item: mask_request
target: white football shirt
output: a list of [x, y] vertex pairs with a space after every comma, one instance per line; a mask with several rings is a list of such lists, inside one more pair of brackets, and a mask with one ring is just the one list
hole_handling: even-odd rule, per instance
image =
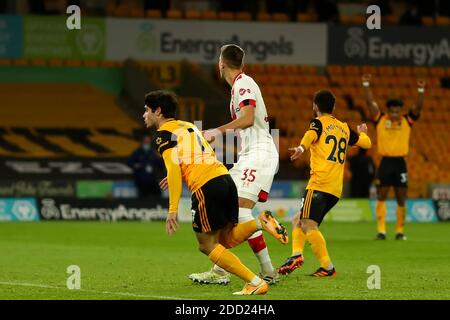
[[242, 116], [243, 114], [241, 109], [247, 99], [249, 101], [245, 104], [255, 108], [255, 116], [253, 126], [247, 128], [239, 131], [241, 142], [241, 150], [239, 154], [240, 156], [249, 154], [251, 152], [267, 152], [270, 154], [278, 156], [278, 153], [273, 139], [270, 133], [268, 118], [266, 109], [262, 95], [258, 85], [256, 83], [252, 78], [243, 73], [239, 73], [235, 78], [232, 86], [231, 93], [230, 111], [233, 120]]

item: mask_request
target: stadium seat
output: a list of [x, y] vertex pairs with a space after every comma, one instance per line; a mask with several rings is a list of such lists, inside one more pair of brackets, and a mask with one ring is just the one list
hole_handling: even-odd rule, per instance
[[434, 17], [430, 16], [422, 16], [421, 19], [423, 25], [426, 26], [431, 26], [435, 24]]
[[366, 74], [377, 75], [378, 73], [378, 69], [374, 66], [365, 65], [361, 67], [361, 72], [362, 74]]
[[[109, 150], [107, 146], [115, 145], [113, 155], [117, 155], [118, 140], [113, 137], [108, 138], [108, 143], [98, 145], [92, 140], [91, 146], [74, 142], [67, 136], [56, 132], [66, 131], [70, 128], [82, 128], [86, 133], [93, 128], [104, 127], [119, 128], [123, 130], [134, 130], [140, 126], [133, 121], [121, 110], [115, 105], [115, 97], [104, 93], [88, 85], [72, 84], [33, 84], [5, 84], [1, 86], [0, 91], [3, 101], [10, 107], [0, 109], [0, 114], [3, 126], [18, 129], [10, 130], [8, 134], [2, 136], [9, 142], [19, 146], [26, 151], [28, 156], [55, 156], [59, 147], [79, 156], [98, 156], [96, 150]], [[26, 135], [32, 135], [38, 132], [44, 134], [46, 139], [55, 149], [49, 149], [45, 146], [27, 139]], [[127, 156], [139, 144], [128, 139], [124, 139], [121, 149], [120, 156]], [[98, 139], [106, 139], [103, 135], [97, 134]], [[7, 155], [4, 150], [0, 148], [0, 154]], [[39, 112], [33, 112], [30, 108], [39, 109]], [[24, 116], [31, 113], [33, 117]], [[28, 95], [23, 95], [22, 92], [28, 92]]]
[[387, 16], [382, 16], [381, 21], [382, 19], [382, 24], [398, 25], [400, 18], [398, 15], [385, 15]]
[[297, 16], [297, 21], [300, 22], [316, 22], [318, 18], [317, 19], [317, 14], [313, 13], [298, 13]]
[[380, 75], [387, 76], [393, 76], [394, 74], [394, 68], [391, 66], [381, 66], [379, 67], [378, 68], [378, 72]]
[[235, 19], [241, 21], [251, 21], [252, 19], [252, 14], [250, 12], [246, 12], [245, 11], [241, 12], [237, 12], [235, 16]]
[[364, 15], [354, 15], [350, 17], [350, 22], [351, 24], [364, 25], [366, 24], [367, 17]]
[[99, 62], [94, 60], [86, 60], [84, 61], [83, 62], [83, 66], [89, 67], [91, 68], [95, 68], [99, 66]]
[[29, 64], [29, 61], [26, 59], [14, 59], [13, 61], [12, 59], [13, 65], [20, 66], [25, 66]]
[[182, 19], [183, 15], [181, 10], [173, 9], [171, 9], [166, 12], [167, 19]]
[[30, 62], [31, 65], [34, 66], [45, 66], [47, 63], [47, 61], [43, 59], [31, 59]]
[[256, 16], [257, 20], [260, 21], [271, 21], [271, 15], [269, 13], [263, 12], [258, 12]]
[[235, 18], [235, 16], [233, 12], [229, 11], [223, 11], [218, 13], [218, 19], [223, 20], [234, 20]]
[[80, 67], [81, 65], [81, 61], [79, 60], [66, 60], [66, 66], [71, 67]]
[[247, 65], [247, 68], [249, 68], [250, 72], [257, 74], [267, 73], [266, 65], [260, 64], [253, 64], [251, 65]]
[[273, 75], [276, 74], [282, 74], [283, 70], [282, 66], [277, 64], [271, 64], [267, 66], [267, 71], [268, 73]]
[[116, 5], [115, 3], [110, 1], [111, 2], [107, 2], [106, 11], [107, 16], [114, 16], [115, 8], [116, 10]]
[[0, 65], [6, 66], [7, 65], [11, 65], [12, 63], [10, 59], [0, 59]]
[[312, 75], [317, 73], [317, 69], [316, 66], [312, 65], [302, 65], [300, 66], [302, 74], [308, 74]]
[[327, 71], [329, 75], [339, 75], [343, 74], [343, 70], [344, 70], [342, 66], [338, 65], [328, 65], [326, 68]]
[[429, 70], [429, 74], [432, 76], [440, 77], [444, 77], [446, 74], [446, 72], [444, 68], [442, 67], [431, 67]]
[[395, 74], [398, 76], [411, 76], [412, 74], [412, 68], [408, 66], [398, 66], [394, 67]]
[[[426, 99], [426, 107], [423, 111], [421, 118], [415, 125], [413, 132], [411, 148], [410, 163], [414, 163], [413, 168], [415, 172], [411, 174], [411, 183], [418, 183], [417, 190], [413, 191], [418, 194], [423, 194], [423, 181], [430, 181], [429, 179], [448, 181], [445, 175], [439, 175], [438, 167], [434, 168], [428, 177], [425, 169], [429, 161], [433, 161], [443, 169], [446, 165], [450, 166], [450, 160], [443, 156], [444, 152], [449, 152], [446, 141], [450, 139], [447, 128], [439, 125], [450, 122], [450, 93], [450, 89], [442, 89], [440, 79], [447, 75], [447, 69], [440, 67], [418, 67], [400, 66], [396, 67], [388, 66], [355, 66], [329, 65], [325, 67], [326, 75], [321, 75], [322, 70], [314, 66], [294, 65], [263, 65], [257, 64], [246, 67], [255, 73], [255, 78], [261, 86], [270, 118], [275, 119], [276, 127], [281, 129], [285, 145], [290, 145], [294, 137], [301, 138], [310, 119], [311, 101], [312, 95], [320, 88], [331, 87], [337, 98], [337, 108], [336, 115], [349, 123], [352, 128], [356, 128], [357, 124], [371, 118], [365, 101], [361, 84], [361, 74], [366, 73], [372, 73], [372, 90], [381, 108], [385, 108], [386, 99], [393, 97], [402, 97], [406, 106], [411, 106], [417, 101], [417, 78], [425, 78], [427, 82]], [[307, 169], [307, 160], [293, 163], [296, 168]], [[376, 136], [374, 125], [369, 122], [369, 133], [372, 138]], [[289, 154], [285, 151], [279, 156], [285, 160], [289, 159]], [[380, 162], [380, 156], [374, 151], [373, 156], [376, 162]], [[376, 138], [373, 138], [373, 149], [376, 150]], [[424, 159], [423, 154], [428, 154], [428, 159]], [[351, 110], [349, 100], [354, 104]], [[430, 139], [436, 143], [430, 144]]]
[[428, 76], [428, 74], [429, 68], [423, 67], [413, 67], [412, 71], [415, 76], [418, 77], [424, 77]]
[[273, 14], [272, 15], [272, 21], [279, 22], [287, 22], [289, 21], [289, 17], [288, 14], [284, 13], [275, 13]]
[[301, 73], [301, 68], [297, 65], [283, 65], [282, 68], [283, 69], [282, 72], [291, 75], [296, 75], [300, 73]]
[[202, 12], [201, 13], [201, 19], [208, 20], [217, 20], [217, 12], [212, 10], [207, 10]]
[[345, 24], [351, 24], [352, 22], [352, 16], [348, 15], [341, 14], [339, 17], [339, 19], [340, 23]]
[[436, 19], [436, 25], [443, 26], [449, 26], [450, 24], [450, 17], [446, 16], [437, 16]]
[[201, 17], [201, 12], [196, 10], [186, 10], [185, 13], [185, 18], [189, 20], [199, 20]]
[[113, 16], [120, 17], [130, 17], [131, 15], [131, 8], [125, 5], [121, 5], [116, 7], [115, 8], [113, 12]]
[[[441, 80], [439, 78], [435, 77], [429, 77], [425, 79], [426, 81], [426, 86], [430, 88], [431, 87], [440, 87], [441, 85]], [[414, 84], [415, 86], [416, 84], [416, 80]]]
[[160, 10], [148, 10], [145, 12], [145, 16], [148, 18], [161, 18], [162, 16], [162, 14]]
[[131, 9], [130, 10], [130, 16], [136, 18], [141, 18], [145, 16], [145, 14], [144, 10], [137, 8], [133, 8]]
[[360, 69], [358, 66], [352, 65], [348, 65], [344, 67], [344, 72], [346, 75], [359, 76], [361, 74]]
[[106, 60], [102, 60], [104, 61], [100, 61], [99, 63], [101, 67], [112, 68], [117, 67], [117, 63], [114, 61]]

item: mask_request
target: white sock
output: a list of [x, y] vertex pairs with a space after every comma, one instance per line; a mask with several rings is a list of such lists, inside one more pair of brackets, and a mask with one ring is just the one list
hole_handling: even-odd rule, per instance
[[[262, 272], [272, 273], [274, 272], [274, 268], [271, 262], [270, 256], [267, 247], [258, 252], [254, 252], [259, 262], [260, 266]], [[262, 236], [262, 231], [257, 231], [248, 238], [251, 239], [261, 236]]]
[[251, 285], [256, 286], [260, 284], [262, 280], [263, 279], [261, 279], [257, 276], [255, 276], [250, 282]]
[[215, 272], [219, 274], [227, 274], [228, 272], [224, 269], [217, 265], [214, 265], [213, 270]]
[[273, 273], [274, 272], [274, 268], [271, 262], [271, 261], [267, 247], [256, 253], [255, 254], [259, 261], [261, 270], [263, 272], [269, 273]]
[[252, 209], [248, 208], [241, 208], [241, 207], [239, 208], [238, 223], [244, 223], [253, 220], [254, 218], [252, 214]]
[[256, 223], [256, 226], [259, 232], [260, 231], [262, 230], [262, 226], [260, 221], [258, 220], [260, 219], [255, 219]]

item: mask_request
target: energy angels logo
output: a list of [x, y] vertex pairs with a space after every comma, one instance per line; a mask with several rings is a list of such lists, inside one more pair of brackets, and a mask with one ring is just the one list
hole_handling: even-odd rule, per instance
[[361, 58], [365, 57], [367, 50], [367, 46], [365, 42], [362, 37], [363, 37], [364, 33], [363, 29], [358, 27], [354, 28], [350, 28], [347, 30], [349, 38], [346, 39], [344, 45], [344, 49], [346, 56], [351, 58], [354, 57], [361, 57]]
[[91, 24], [92, 25], [84, 25], [77, 35], [76, 39], [76, 43], [78, 48], [83, 55], [98, 55], [103, 47], [104, 35], [100, 26], [95, 25]]
[[140, 26], [140, 31], [137, 37], [136, 42], [136, 48], [139, 50], [144, 52], [155, 51], [156, 49], [157, 40], [152, 30], [153, 30], [154, 26], [150, 23], [142, 23]]
[[42, 204], [41, 213], [44, 218], [48, 219], [59, 218], [60, 216], [60, 212], [58, 208], [55, 204], [55, 201], [52, 199], [42, 199]]

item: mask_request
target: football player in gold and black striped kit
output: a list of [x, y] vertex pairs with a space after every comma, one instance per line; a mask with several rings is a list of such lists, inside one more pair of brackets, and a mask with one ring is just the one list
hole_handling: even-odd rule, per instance
[[365, 74], [362, 80], [366, 102], [376, 127], [378, 151], [382, 158], [376, 174], [375, 184], [377, 188], [377, 202], [376, 207], [377, 229], [378, 233], [375, 239], [382, 240], [386, 240], [386, 228], [385, 224], [386, 210], [386, 200], [390, 187], [394, 187], [395, 195], [397, 200], [396, 219], [396, 240], [406, 240], [404, 233], [404, 228], [406, 212], [405, 203], [407, 196], [408, 179], [406, 158], [409, 151], [409, 144], [411, 128], [414, 122], [418, 120], [423, 106], [425, 81], [421, 80], [417, 82], [418, 97], [416, 102], [407, 113], [402, 113], [403, 101], [399, 99], [390, 99], [386, 102], [387, 112], [381, 112], [379, 106], [375, 101], [370, 86], [371, 74]]
[[359, 126], [356, 132], [349, 128], [348, 124], [340, 121], [332, 115], [335, 108], [335, 97], [330, 91], [322, 90], [314, 94], [313, 110], [316, 118], [311, 121], [309, 129], [304, 135], [299, 147], [289, 149], [295, 153], [291, 156], [291, 161], [298, 159], [302, 153], [309, 149], [311, 154], [310, 166], [311, 166], [310, 178], [303, 197], [300, 212], [293, 218], [292, 247], [292, 254], [278, 270], [280, 274], [287, 275], [304, 263], [303, 252], [305, 242], [310, 243], [312, 251], [320, 263], [318, 270], [311, 275], [317, 277], [331, 277], [337, 274], [329, 256], [325, 240], [319, 228], [326, 214], [335, 206], [342, 194], [343, 184], [344, 167], [348, 146], [355, 145], [368, 150], [371, 146], [371, 141], [367, 134], [367, 126], [363, 124]]
[[157, 127], [154, 139], [154, 146], [163, 159], [167, 170], [167, 176], [162, 183], [167, 185], [169, 192], [169, 210], [166, 222], [166, 230], [169, 235], [175, 233], [178, 225], [177, 221], [178, 207], [182, 191], [183, 180], [192, 194], [192, 227], [196, 235], [200, 251], [206, 255], [211, 261], [227, 271], [247, 282], [243, 290], [233, 293], [237, 295], [244, 295], [265, 294], [268, 290], [268, 284], [250, 270], [228, 249], [236, 246], [246, 240], [256, 231], [264, 229], [279, 239], [280, 235], [279, 224], [269, 213], [263, 212], [259, 218], [243, 223], [238, 223], [238, 193], [234, 182], [225, 166], [217, 160], [215, 153], [196, 126], [192, 123], [174, 119], [178, 103], [175, 93], [159, 90], [148, 93], [145, 98], [145, 112], [143, 116], [146, 127]]

